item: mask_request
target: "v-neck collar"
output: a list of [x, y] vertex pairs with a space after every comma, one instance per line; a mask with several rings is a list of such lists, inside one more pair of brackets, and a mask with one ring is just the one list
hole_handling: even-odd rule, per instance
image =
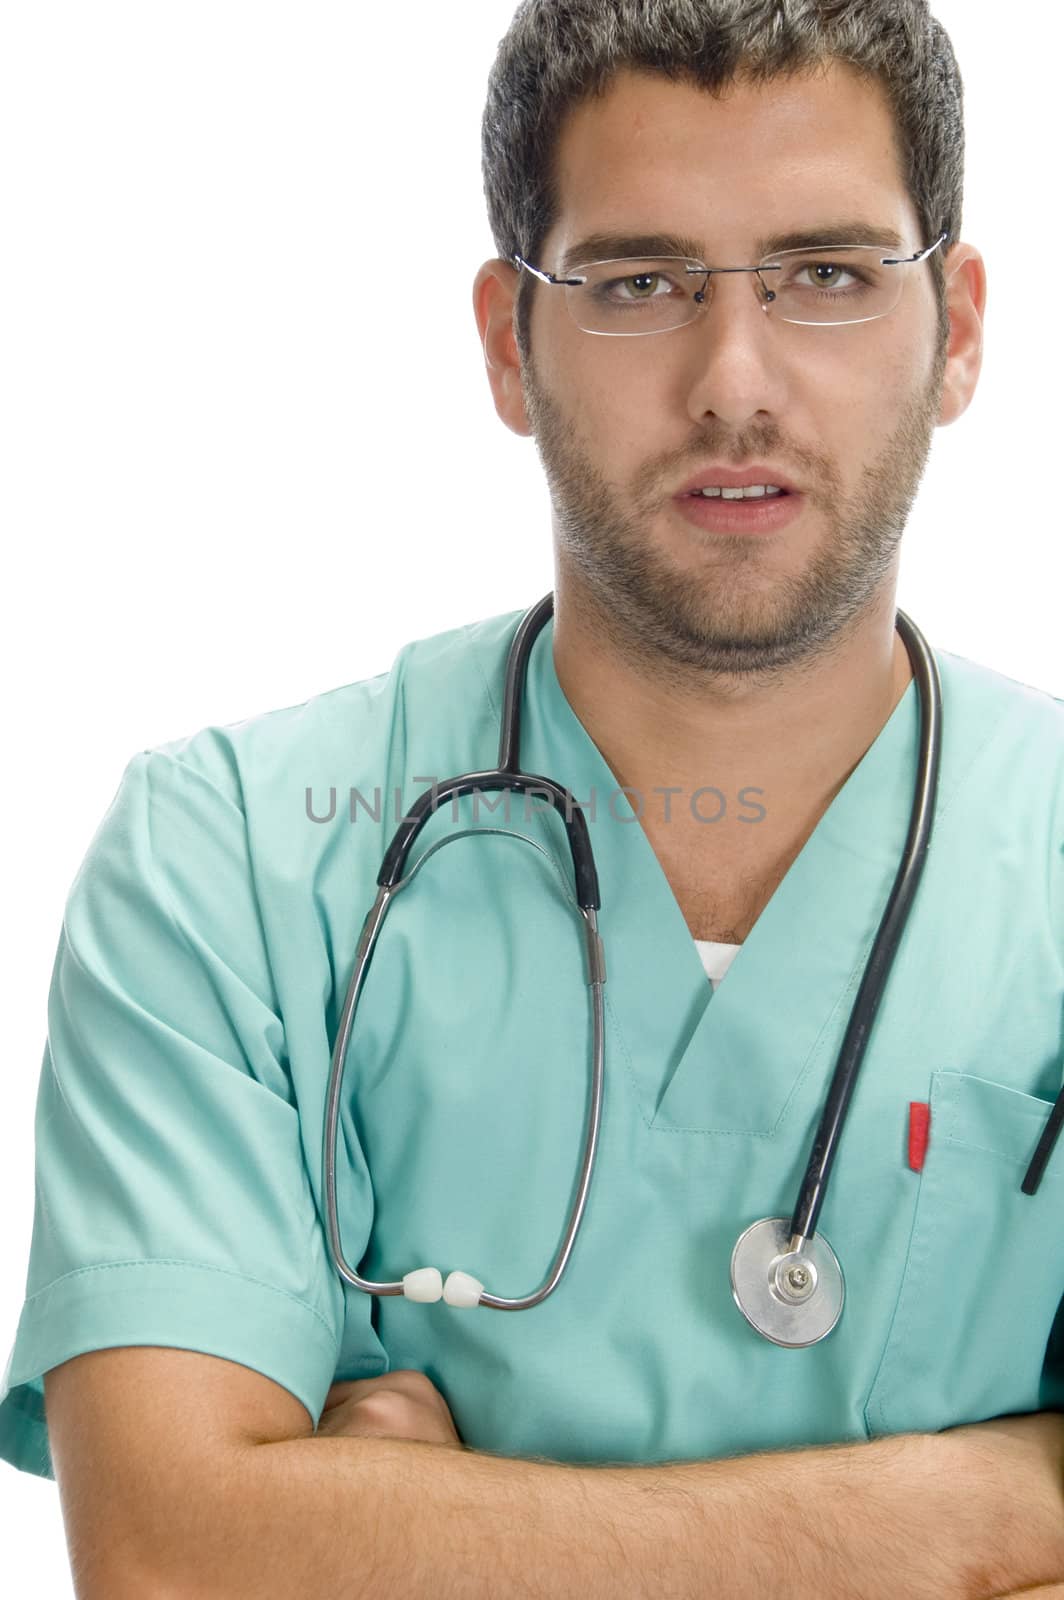
[[[919, 742], [919, 698], [912, 680], [880, 732], [832, 801], [753, 926], [721, 986], [713, 991], [669, 882], [631, 804], [565, 696], [553, 665], [553, 616], [532, 645], [522, 708], [522, 766], [566, 786], [581, 803], [596, 795], [596, 815], [587, 817], [603, 901], [598, 921], [605, 948], [608, 1070], [630, 1072], [648, 1128], [673, 1132], [770, 1135], [781, 1121], [827, 1026], [855, 992], [897, 870], [908, 830]], [[535, 817], [568, 879], [572, 868], [562, 822], [554, 815]]]

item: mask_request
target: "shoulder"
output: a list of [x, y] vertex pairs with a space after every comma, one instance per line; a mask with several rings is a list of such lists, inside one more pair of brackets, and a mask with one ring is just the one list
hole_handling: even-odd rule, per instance
[[1044, 689], [1013, 678], [982, 663], [939, 648], [935, 653], [942, 682], [944, 710], [944, 736], [973, 755], [977, 762], [1023, 775], [1036, 770], [1051, 786], [1064, 787], [1064, 700]]
[[130, 765], [147, 763], [159, 783], [186, 785], [206, 784], [243, 812], [247, 810], [256, 790], [294, 782], [300, 786], [335, 776], [346, 778], [361, 763], [379, 759], [403, 733], [407, 719], [469, 704], [472, 696], [483, 700], [485, 681], [492, 681], [522, 610], [476, 621], [407, 642], [397, 652], [390, 667], [378, 674], [321, 692], [295, 704], [265, 711], [233, 723], [211, 725], [137, 753]]
[[936, 650], [943, 687], [943, 752], [949, 752], [953, 776], [946, 806], [986, 862], [997, 870], [1012, 864], [1029, 888], [1044, 884], [1056, 940], [1064, 934], [1064, 699], [952, 652]]

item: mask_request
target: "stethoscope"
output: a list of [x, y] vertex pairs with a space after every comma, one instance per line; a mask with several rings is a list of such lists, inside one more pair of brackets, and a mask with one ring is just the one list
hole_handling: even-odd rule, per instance
[[[599, 888], [586, 819], [569, 791], [547, 778], [519, 770], [520, 709], [531, 645], [553, 612], [553, 592], [526, 611], [515, 632], [507, 659], [497, 768], [459, 775], [436, 784], [419, 797], [396, 831], [377, 876], [378, 892], [362, 926], [332, 1055], [325, 1120], [323, 1161], [329, 1246], [337, 1271], [346, 1282], [367, 1293], [465, 1308], [481, 1305], [508, 1311], [531, 1309], [555, 1290], [570, 1259], [587, 1200], [599, 1140], [604, 1072], [603, 987], [606, 977], [603, 943], [598, 931]], [[464, 794], [502, 790], [534, 790], [560, 813], [568, 834], [576, 893], [575, 905], [584, 925], [593, 1029], [591, 1099], [577, 1193], [561, 1244], [544, 1282], [534, 1293], [517, 1299], [494, 1296], [470, 1273], [452, 1270], [444, 1283], [437, 1267], [418, 1267], [392, 1283], [359, 1277], [343, 1256], [336, 1199], [335, 1158], [343, 1073], [358, 996], [389, 905], [438, 848], [468, 834], [507, 833], [548, 855], [537, 842], [509, 829], [478, 827], [455, 831], [426, 850], [406, 876], [402, 875], [408, 852], [425, 822], [444, 802]], [[736, 1241], [729, 1266], [734, 1302], [749, 1324], [769, 1341], [788, 1348], [807, 1347], [825, 1338], [838, 1322], [844, 1302], [844, 1279], [838, 1259], [827, 1240], [815, 1231], [862, 1058], [926, 859], [938, 787], [942, 721], [938, 666], [920, 630], [899, 608], [895, 622], [910, 659], [919, 695], [921, 720], [918, 767], [909, 828], [902, 858], [858, 989], [793, 1215], [755, 1221]], [[1064, 1096], [1061, 1092], [1020, 1188], [1034, 1195], [1064, 1120]]]

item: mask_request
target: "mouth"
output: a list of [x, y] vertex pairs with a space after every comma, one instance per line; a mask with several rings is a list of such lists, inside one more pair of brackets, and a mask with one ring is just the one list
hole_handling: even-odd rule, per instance
[[711, 498], [771, 498], [783, 494], [801, 492], [786, 469], [777, 463], [751, 461], [739, 468], [722, 462], [706, 462], [673, 492], [677, 497], [702, 493]]
[[699, 490], [687, 491], [673, 497], [673, 503], [687, 522], [706, 532], [725, 535], [740, 534], [765, 535], [775, 533], [788, 526], [800, 515], [806, 498], [801, 492], [769, 483], [730, 487], [708, 485]]
[[775, 484], [759, 484], [740, 487], [710, 486], [687, 492], [686, 498], [713, 498], [731, 501], [772, 498], [785, 496], [793, 492], [786, 488]]

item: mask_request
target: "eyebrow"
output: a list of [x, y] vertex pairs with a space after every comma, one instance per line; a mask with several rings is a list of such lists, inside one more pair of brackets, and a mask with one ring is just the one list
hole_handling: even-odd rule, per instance
[[[564, 252], [556, 275], [567, 277], [576, 266], [594, 261], [628, 257], [679, 256], [711, 264], [701, 242], [680, 234], [629, 234], [621, 232], [598, 232], [587, 236]], [[858, 220], [828, 221], [813, 229], [809, 228], [761, 237], [755, 241], [754, 252], [757, 261], [783, 250], [813, 248], [820, 245], [840, 245], [873, 244], [897, 251], [905, 249], [905, 242], [895, 230], [880, 224], [872, 224]]]

